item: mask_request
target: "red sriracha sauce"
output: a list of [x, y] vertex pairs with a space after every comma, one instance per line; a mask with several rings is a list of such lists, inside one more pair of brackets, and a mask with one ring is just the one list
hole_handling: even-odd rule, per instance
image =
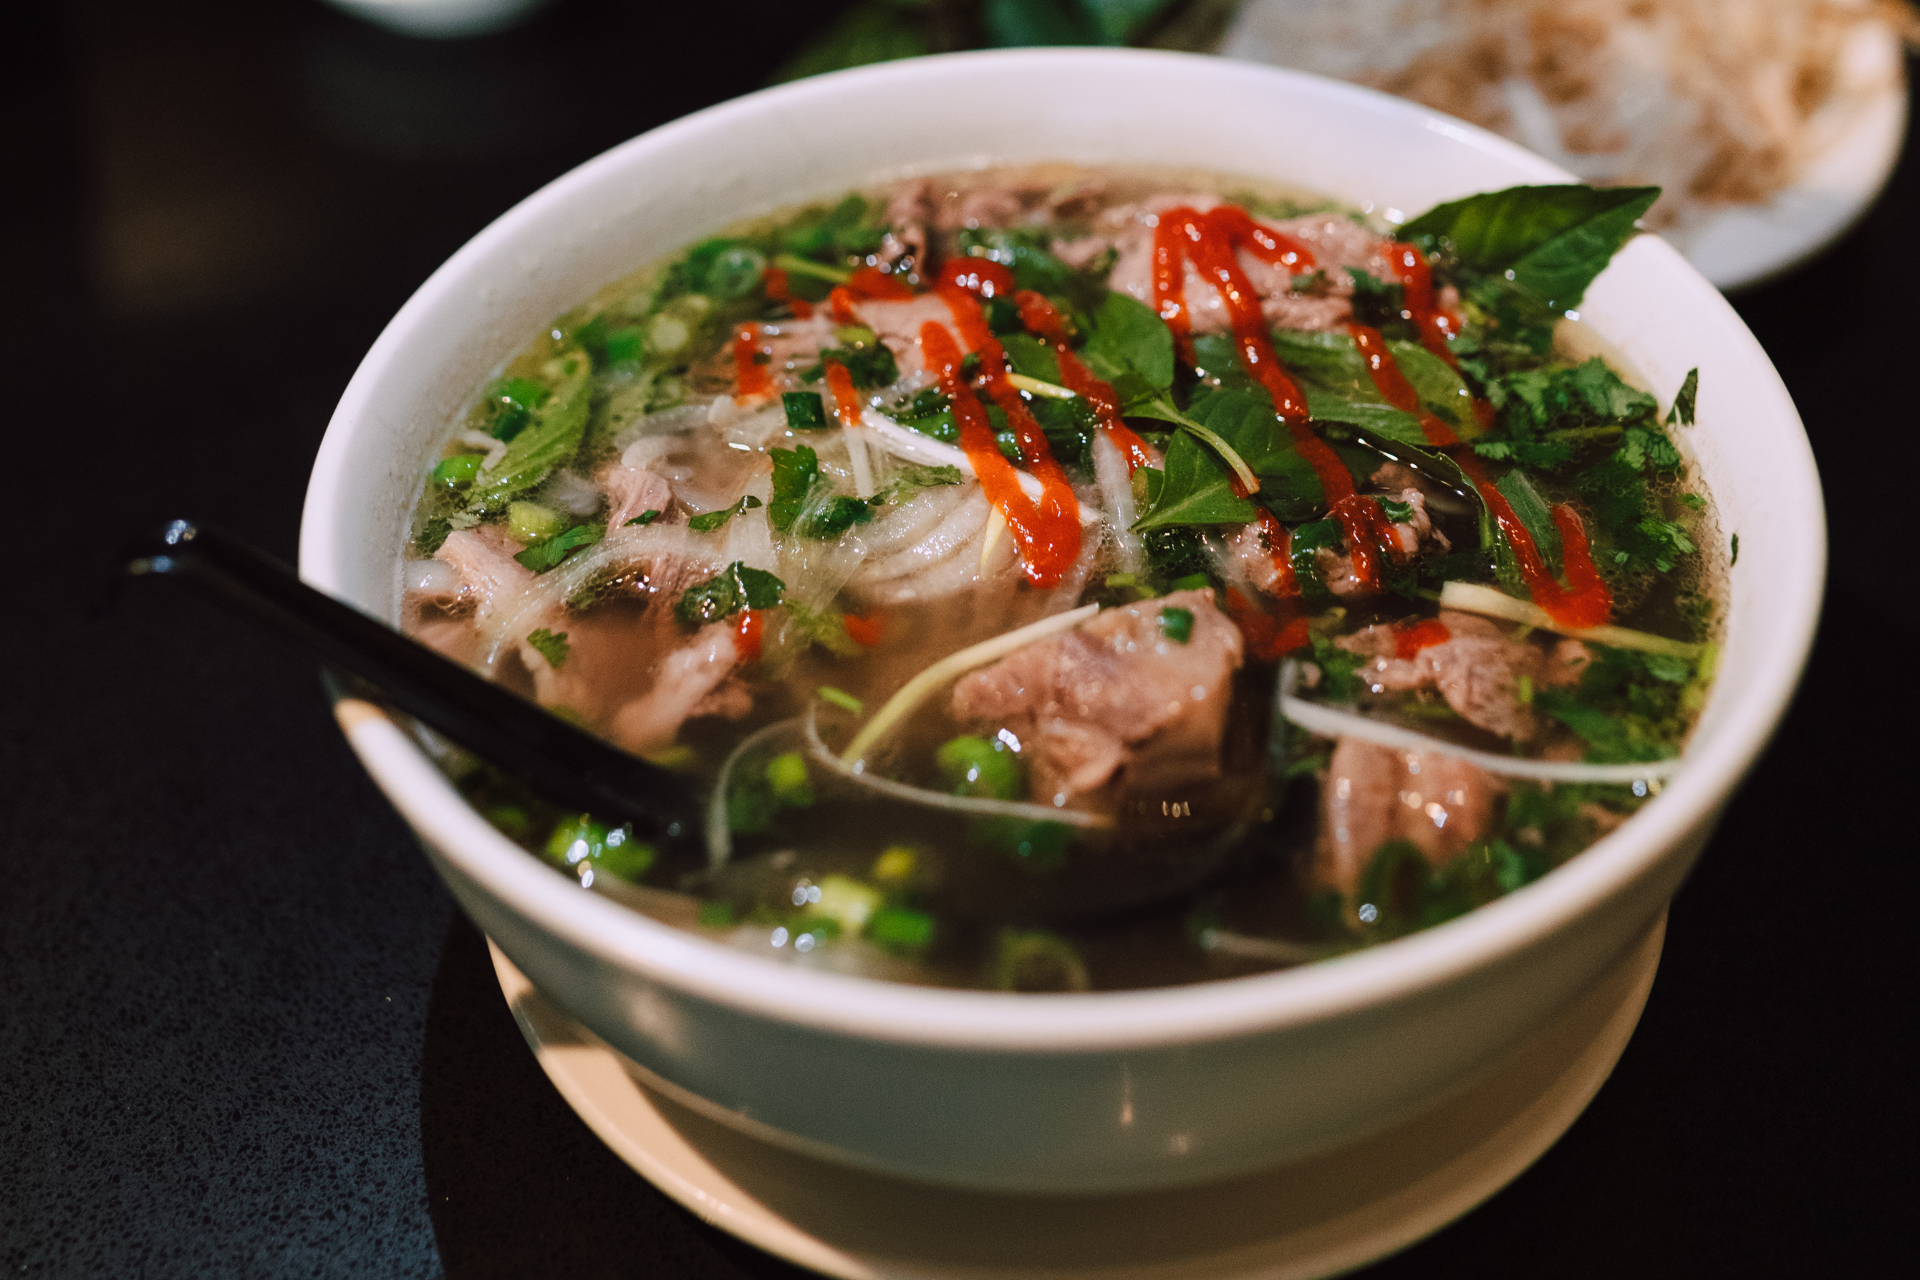
[[814, 308], [811, 302], [791, 294], [788, 273], [780, 267], [767, 267], [762, 274], [765, 296], [769, 301], [788, 305], [797, 319], [810, 319]]
[[840, 361], [825, 361], [824, 372], [825, 381], [832, 397], [836, 416], [845, 428], [854, 428], [859, 426], [863, 407], [848, 370]]
[[1552, 517], [1562, 536], [1562, 557], [1567, 579], [1565, 588], [1554, 577], [1532, 535], [1490, 477], [1482, 460], [1461, 442], [1455, 432], [1437, 416], [1425, 410], [1417, 394], [1398, 367], [1382, 335], [1375, 329], [1351, 321], [1347, 328], [1357, 350], [1366, 361], [1374, 386], [1388, 403], [1417, 417], [1430, 444], [1447, 452], [1474, 485], [1513, 550], [1517, 568], [1534, 601], [1562, 627], [1591, 627], [1606, 624], [1613, 608], [1610, 592], [1591, 558], [1590, 547], [1577, 514], [1565, 503], [1553, 508]]
[[[1354, 579], [1372, 591], [1380, 587], [1380, 551], [1383, 545], [1399, 556], [1398, 544], [1378, 503], [1358, 496], [1350, 473], [1335, 451], [1310, 429], [1305, 398], [1282, 367], [1272, 347], [1258, 298], [1234, 254], [1241, 245], [1263, 249], [1245, 228], [1255, 226], [1244, 210], [1224, 205], [1204, 214], [1183, 205], [1160, 214], [1154, 237], [1154, 289], [1157, 311], [1173, 331], [1183, 356], [1192, 364], [1191, 313], [1185, 298], [1185, 268], [1189, 259], [1204, 279], [1218, 289], [1227, 305], [1239, 361], [1246, 373], [1266, 389], [1297, 450], [1319, 477], [1329, 512], [1344, 528]], [[1305, 255], [1304, 245], [1291, 251]]]
[[[944, 325], [930, 320], [922, 325], [921, 342], [928, 363], [937, 373], [942, 392], [950, 398], [964, 450], [988, 500], [1003, 515], [1022, 555], [1025, 575], [1035, 587], [1055, 587], [1078, 556], [1081, 542], [1077, 501], [1037, 425], [1021, 406], [1022, 423], [1009, 411], [1023, 451], [1044, 489], [1038, 505], [1021, 489], [1017, 471], [1000, 452], [983, 406], [959, 368], [965, 355]], [[986, 329], [973, 298], [956, 290], [947, 299], [959, 322], [970, 304], [980, 333]], [[986, 336], [991, 348], [981, 349], [983, 369], [992, 369], [1005, 360], [997, 342]], [[979, 335], [965, 322], [959, 326], [972, 344]], [[1027, 430], [1038, 444], [1029, 450]]]
[[1030, 290], [1022, 290], [1015, 294], [1022, 326], [1053, 344], [1063, 385], [1091, 405], [1103, 431], [1119, 449], [1130, 474], [1141, 465], [1151, 464], [1156, 460], [1151, 449], [1121, 418], [1117, 395], [1111, 385], [1095, 376], [1070, 348], [1065, 325], [1055, 308], [1042, 296]]
[[1287, 653], [1306, 648], [1310, 642], [1308, 618], [1297, 615], [1297, 606], [1290, 600], [1282, 600], [1279, 616], [1269, 615], [1253, 604], [1238, 589], [1228, 588], [1224, 596], [1225, 610], [1241, 632], [1248, 654], [1262, 661], [1272, 661]]
[[1436, 618], [1423, 620], [1395, 630], [1396, 657], [1402, 660], [1410, 659], [1426, 648], [1445, 643], [1452, 638], [1449, 629]]
[[861, 267], [852, 273], [846, 284], [837, 286], [830, 292], [828, 302], [831, 315], [839, 325], [854, 325], [860, 322], [855, 309], [858, 302], [870, 300], [900, 301], [912, 299], [916, 295], [909, 285], [873, 267]]
[[733, 347], [737, 385], [737, 397], [744, 400], [764, 398], [772, 393], [772, 381], [770, 365], [771, 350], [762, 345], [760, 325], [752, 323], [742, 323], [736, 331]]

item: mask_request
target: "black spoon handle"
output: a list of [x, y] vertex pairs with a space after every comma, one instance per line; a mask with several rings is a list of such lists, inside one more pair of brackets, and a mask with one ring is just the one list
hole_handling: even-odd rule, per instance
[[526, 782], [558, 805], [589, 811], [604, 820], [629, 821], [653, 836], [691, 837], [701, 830], [689, 784], [668, 771], [618, 749], [349, 606], [302, 582], [293, 571], [231, 535], [176, 519], [155, 536], [128, 549], [123, 566], [126, 574], [174, 577], [273, 626], [333, 666], [373, 684], [394, 708], [414, 717]]

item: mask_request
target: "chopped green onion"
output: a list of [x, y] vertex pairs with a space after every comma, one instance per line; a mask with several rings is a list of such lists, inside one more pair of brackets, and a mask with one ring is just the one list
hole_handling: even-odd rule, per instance
[[487, 455], [479, 453], [466, 453], [444, 459], [432, 470], [431, 480], [451, 488], [459, 488], [470, 484], [477, 475]]
[[872, 869], [872, 877], [879, 882], [899, 885], [911, 880], [917, 867], [918, 855], [912, 847], [904, 845], [894, 845], [886, 849], [876, 860]]
[[1194, 623], [1194, 613], [1189, 609], [1177, 607], [1163, 607], [1159, 612], [1159, 620], [1162, 631], [1169, 639], [1182, 644], [1188, 643], [1191, 637]]
[[559, 513], [532, 501], [517, 500], [511, 503], [509, 509], [508, 532], [515, 539], [530, 545], [555, 537], [567, 527], [566, 518]]
[[836, 284], [846, 284], [851, 278], [851, 272], [817, 263], [792, 253], [779, 253], [772, 264], [790, 273], [809, 276]]
[[934, 918], [927, 913], [902, 907], [884, 907], [874, 913], [868, 925], [868, 937], [878, 944], [900, 950], [917, 951], [924, 948], [932, 939], [934, 931]]
[[831, 425], [826, 413], [823, 398], [818, 392], [783, 392], [781, 399], [787, 425], [791, 429], [801, 431], [816, 431], [825, 430]]
[[818, 695], [825, 701], [850, 713], [857, 715], [863, 712], [864, 704], [861, 700], [837, 688], [830, 686], [820, 686], [817, 690]]
[[731, 905], [725, 902], [709, 901], [701, 903], [698, 909], [697, 922], [701, 928], [716, 929], [732, 928], [736, 920], [735, 911]]
[[1017, 759], [1000, 739], [989, 740], [971, 735], [961, 735], [950, 740], [937, 749], [935, 761], [954, 793], [975, 798], [1010, 800], [1018, 798], [1024, 788]]
[[566, 632], [555, 633], [546, 628], [540, 628], [529, 634], [527, 638], [529, 644], [542, 655], [552, 669], [558, 671], [571, 653]]
[[815, 798], [804, 758], [800, 752], [794, 751], [774, 757], [765, 765], [764, 774], [776, 801], [786, 807], [811, 807]]
[[881, 905], [882, 895], [871, 887], [844, 875], [827, 875], [814, 888], [818, 894], [817, 898], [810, 894], [805, 914], [831, 920], [840, 926], [841, 931], [856, 936], [862, 932]]
[[1205, 573], [1195, 573], [1183, 577], [1170, 584], [1173, 591], [1195, 590], [1211, 586], [1211, 579]]

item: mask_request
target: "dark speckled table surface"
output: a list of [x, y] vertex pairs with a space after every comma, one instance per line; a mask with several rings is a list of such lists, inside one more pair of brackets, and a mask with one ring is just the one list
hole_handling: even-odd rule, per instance
[[[131, 529], [179, 513], [219, 523], [291, 559], [306, 474], [334, 401], [377, 331], [430, 270], [493, 217], [544, 181], [635, 132], [758, 85], [818, 7], [747, 0], [725, 7], [571, 1], [514, 37], [435, 47], [384, 36], [307, 0], [163, 6], [88, 0], [14, 12], [6, 76], [4, 429], [10, 583], [0, 678], [0, 1274], [30, 1276], [773, 1276], [795, 1272], [684, 1213], [606, 1151], [550, 1088], [513, 1026], [484, 949], [334, 729], [312, 663], [194, 600], [146, 589], [90, 620], [97, 568]], [[1591, 1109], [1535, 1167], [1482, 1208], [1369, 1275], [1577, 1277], [1886, 1274], [1912, 1208], [1914, 1089], [1895, 1033], [1913, 1010], [1913, 835], [1893, 824], [1911, 784], [1914, 695], [1895, 680], [1920, 637], [1913, 555], [1915, 227], [1920, 227], [1920, 159], [1909, 151], [1887, 196], [1855, 232], [1806, 269], [1737, 300], [1798, 398], [1833, 498], [1834, 571], [1819, 645], [1799, 701], [1673, 908], [1665, 958], [1639, 1031]]]

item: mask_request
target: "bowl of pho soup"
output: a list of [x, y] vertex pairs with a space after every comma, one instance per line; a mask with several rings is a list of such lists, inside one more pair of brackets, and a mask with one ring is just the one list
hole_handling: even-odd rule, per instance
[[465, 909], [542, 990], [683, 1100], [771, 1140], [868, 1168], [946, 1184], [1030, 1191], [1124, 1190], [1197, 1182], [1305, 1157], [1417, 1112], [1559, 1010], [1654, 925], [1783, 709], [1808, 650], [1825, 560], [1819, 484], [1795, 410], [1756, 342], [1717, 293], [1660, 240], [1634, 230], [1652, 191], [1593, 191], [1505, 141], [1392, 98], [1303, 75], [1169, 54], [1078, 50], [965, 55], [861, 69], [758, 93], [654, 130], [563, 176], [497, 220], [437, 271], [378, 338], [334, 415], [309, 488], [301, 554], [307, 579], [684, 778], [707, 822], [676, 840], [556, 809], [508, 776], [348, 700], [342, 726]]

